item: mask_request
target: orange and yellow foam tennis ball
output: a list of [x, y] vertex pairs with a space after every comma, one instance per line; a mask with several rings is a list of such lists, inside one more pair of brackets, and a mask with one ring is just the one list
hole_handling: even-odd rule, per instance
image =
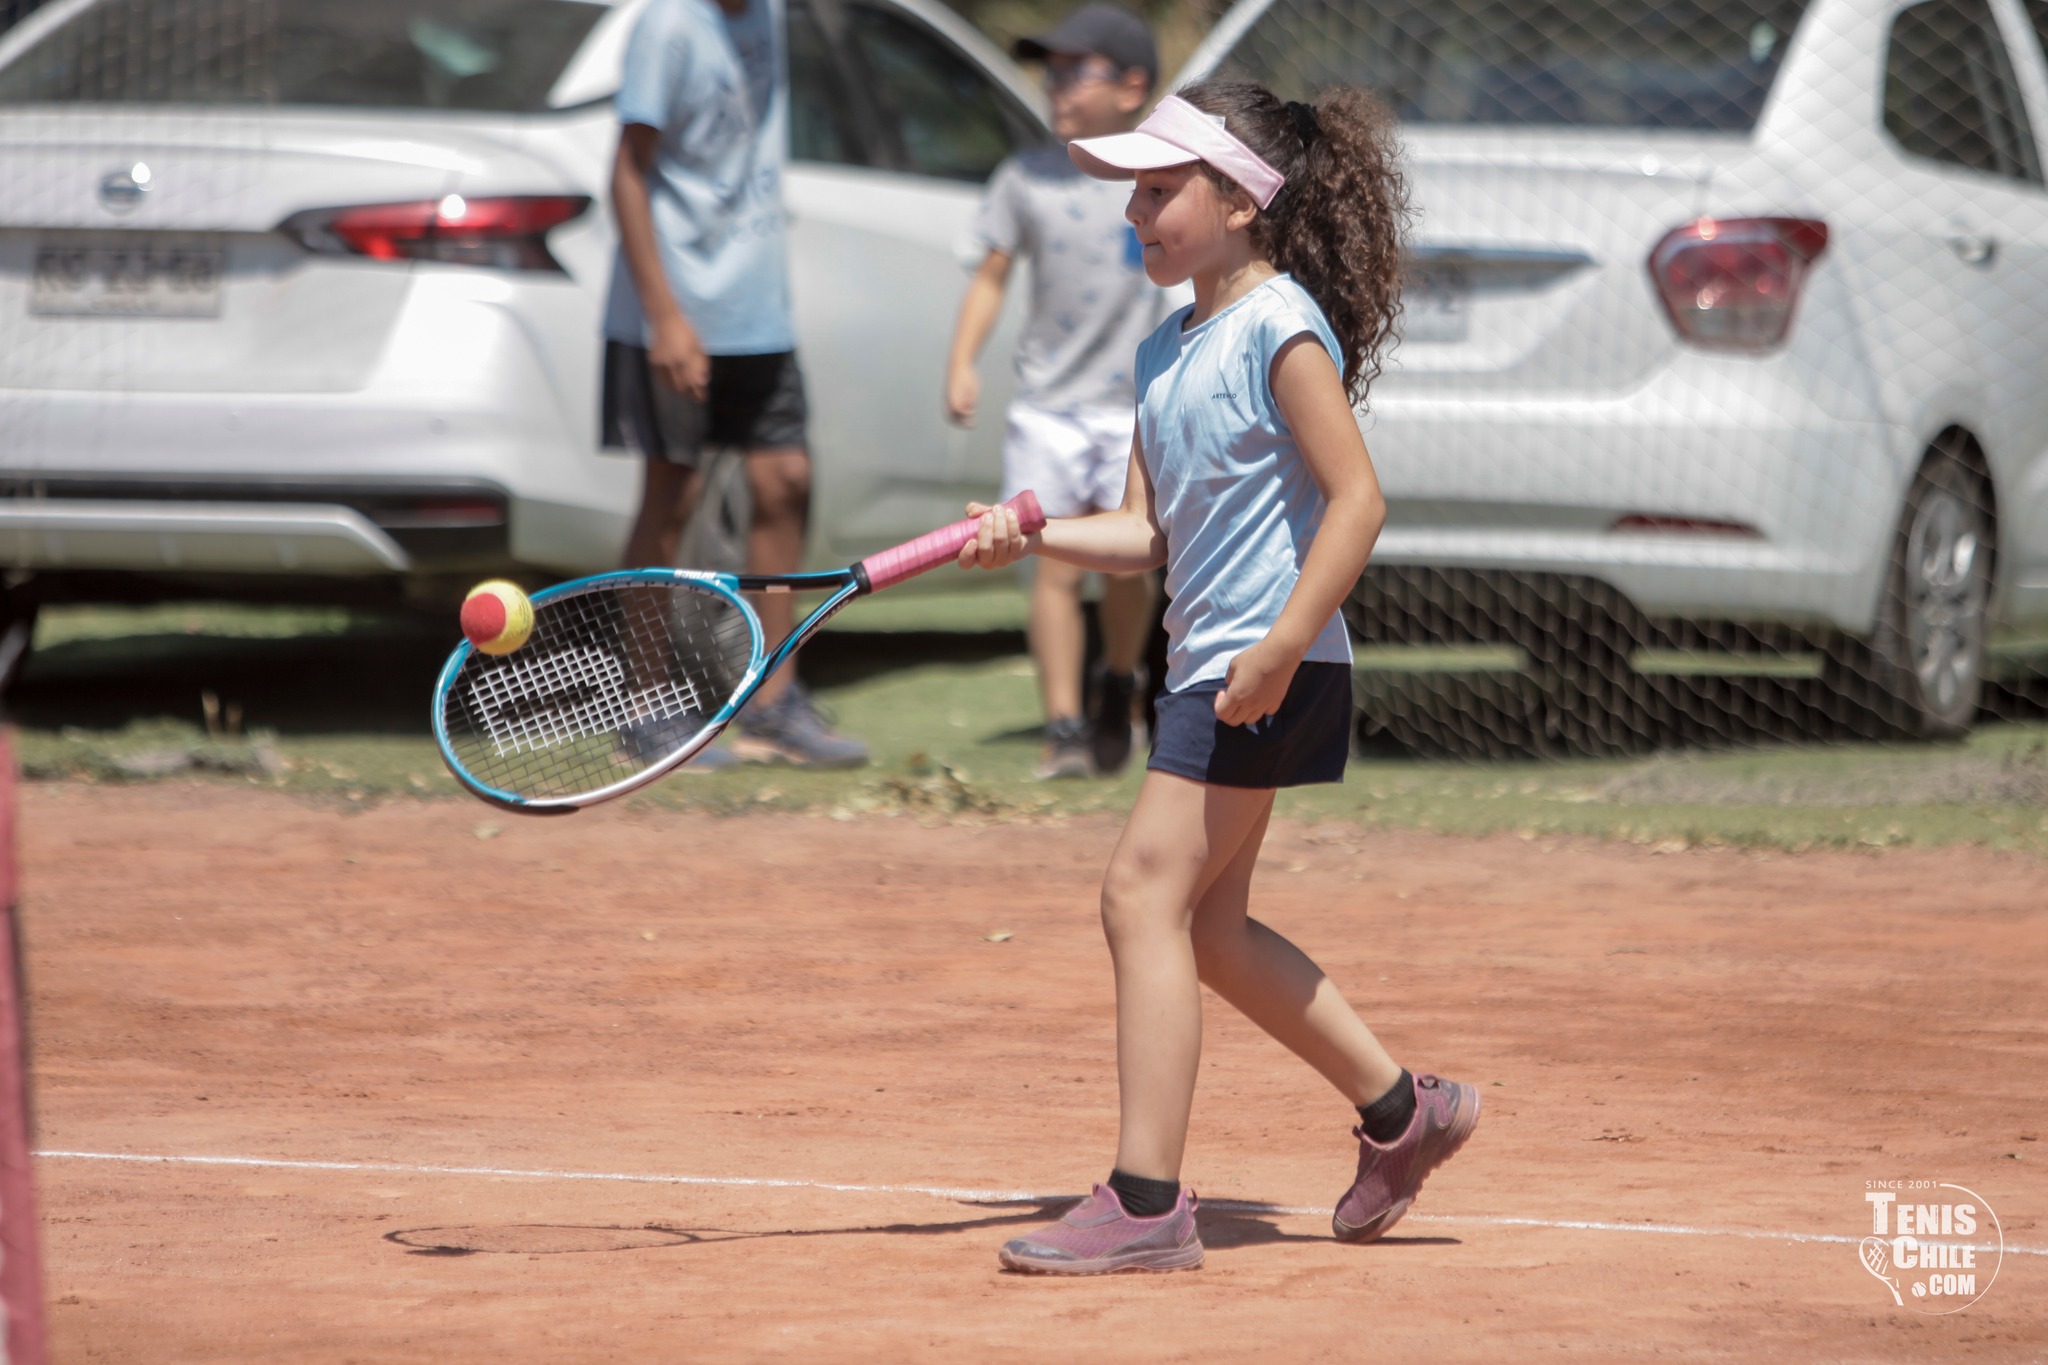
[[533, 607], [527, 595], [515, 584], [502, 580], [490, 580], [476, 586], [467, 595], [461, 609], [460, 622], [464, 635], [481, 653], [505, 656], [527, 643], [534, 626]]

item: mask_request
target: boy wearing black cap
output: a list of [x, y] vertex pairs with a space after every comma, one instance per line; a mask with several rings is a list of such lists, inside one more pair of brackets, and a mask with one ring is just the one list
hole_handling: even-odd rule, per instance
[[[975, 361], [1000, 311], [1013, 264], [1021, 255], [1030, 265], [1032, 306], [1016, 355], [1017, 381], [1004, 439], [1004, 497], [1033, 488], [1050, 517], [1070, 517], [1120, 507], [1133, 438], [1135, 395], [1132, 373], [1137, 345], [1165, 318], [1169, 301], [1144, 273], [1141, 247], [1124, 214], [1129, 188], [1088, 178], [1076, 170], [1063, 145], [1068, 140], [1128, 131], [1147, 102], [1159, 72], [1153, 37], [1142, 18], [1116, 5], [1090, 3], [1072, 12], [1048, 34], [1019, 40], [1015, 55], [1044, 63], [1058, 145], [1022, 151], [1001, 164], [990, 182], [976, 231], [987, 252], [962, 304], [949, 359], [946, 393], [948, 416], [959, 425], [972, 424], [980, 393]], [[1105, 575], [1100, 606], [1105, 662], [1092, 718], [1082, 717], [1083, 571], [1051, 559], [1036, 562], [1029, 612], [1029, 636], [1047, 722], [1041, 778], [1119, 772], [1133, 748], [1139, 664], [1150, 619], [1153, 586], [1150, 574]]]

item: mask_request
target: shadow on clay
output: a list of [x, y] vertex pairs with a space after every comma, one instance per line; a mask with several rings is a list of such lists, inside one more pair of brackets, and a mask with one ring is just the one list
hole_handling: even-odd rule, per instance
[[[535, 1224], [446, 1226], [393, 1230], [383, 1238], [413, 1255], [447, 1257], [487, 1254], [541, 1255], [650, 1250], [729, 1242], [831, 1237], [899, 1235], [926, 1236], [1040, 1224], [1057, 1218], [1078, 1201], [1063, 1199], [969, 1204], [970, 1208], [992, 1210], [985, 1216], [928, 1222], [902, 1222], [827, 1228], [754, 1231], [648, 1224], [637, 1226]], [[1197, 1215], [1204, 1246], [1212, 1251], [1280, 1243], [1317, 1243], [1331, 1241], [1327, 1236], [1287, 1232], [1265, 1217], [1242, 1211], [1204, 1209]], [[1377, 1246], [1458, 1245], [1456, 1237], [1384, 1237]]]

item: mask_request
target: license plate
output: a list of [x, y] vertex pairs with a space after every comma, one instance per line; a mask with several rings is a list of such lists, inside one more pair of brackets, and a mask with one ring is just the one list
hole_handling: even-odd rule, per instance
[[1471, 293], [1467, 273], [1462, 266], [1441, 265], [1413, 267], [1405, 277], [1403, 293], [1404, 308], [1401, 335], [1405, 341], [1424, 343], [1452, 343], [1466, 341], [1469, 331], [1469, 309]]
[[30, 314], [52, 316], [215, 317], [220, 313], [223, 252], [217, 247], [178, 245], [75, 246], [44, 244], [37, 248], [29, 308]]

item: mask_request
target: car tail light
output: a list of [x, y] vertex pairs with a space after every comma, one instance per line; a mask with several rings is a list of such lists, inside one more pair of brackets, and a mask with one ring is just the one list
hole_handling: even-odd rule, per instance
[[1653, 251], [1648, 262], [1656, 289], [1681, 338], [1707, 348], [1760, 352], [1784, 340], [1811, 264], [1824, 251], [1829, 237], [1825, 222], [1786, 218], [1701, 219], [1670, 231]]
[[546, 233], [583, 213], [592, 201], [586, 196], [503, 196], [471, 199], [452, 193], [439, 199], [304, 211], [285, 220], [279, 229], [298, 240], [307, 250], [322, 254], [362, 256], [380, 260], [423, 260], [517, 270], [563, 271], [547, 247]]

